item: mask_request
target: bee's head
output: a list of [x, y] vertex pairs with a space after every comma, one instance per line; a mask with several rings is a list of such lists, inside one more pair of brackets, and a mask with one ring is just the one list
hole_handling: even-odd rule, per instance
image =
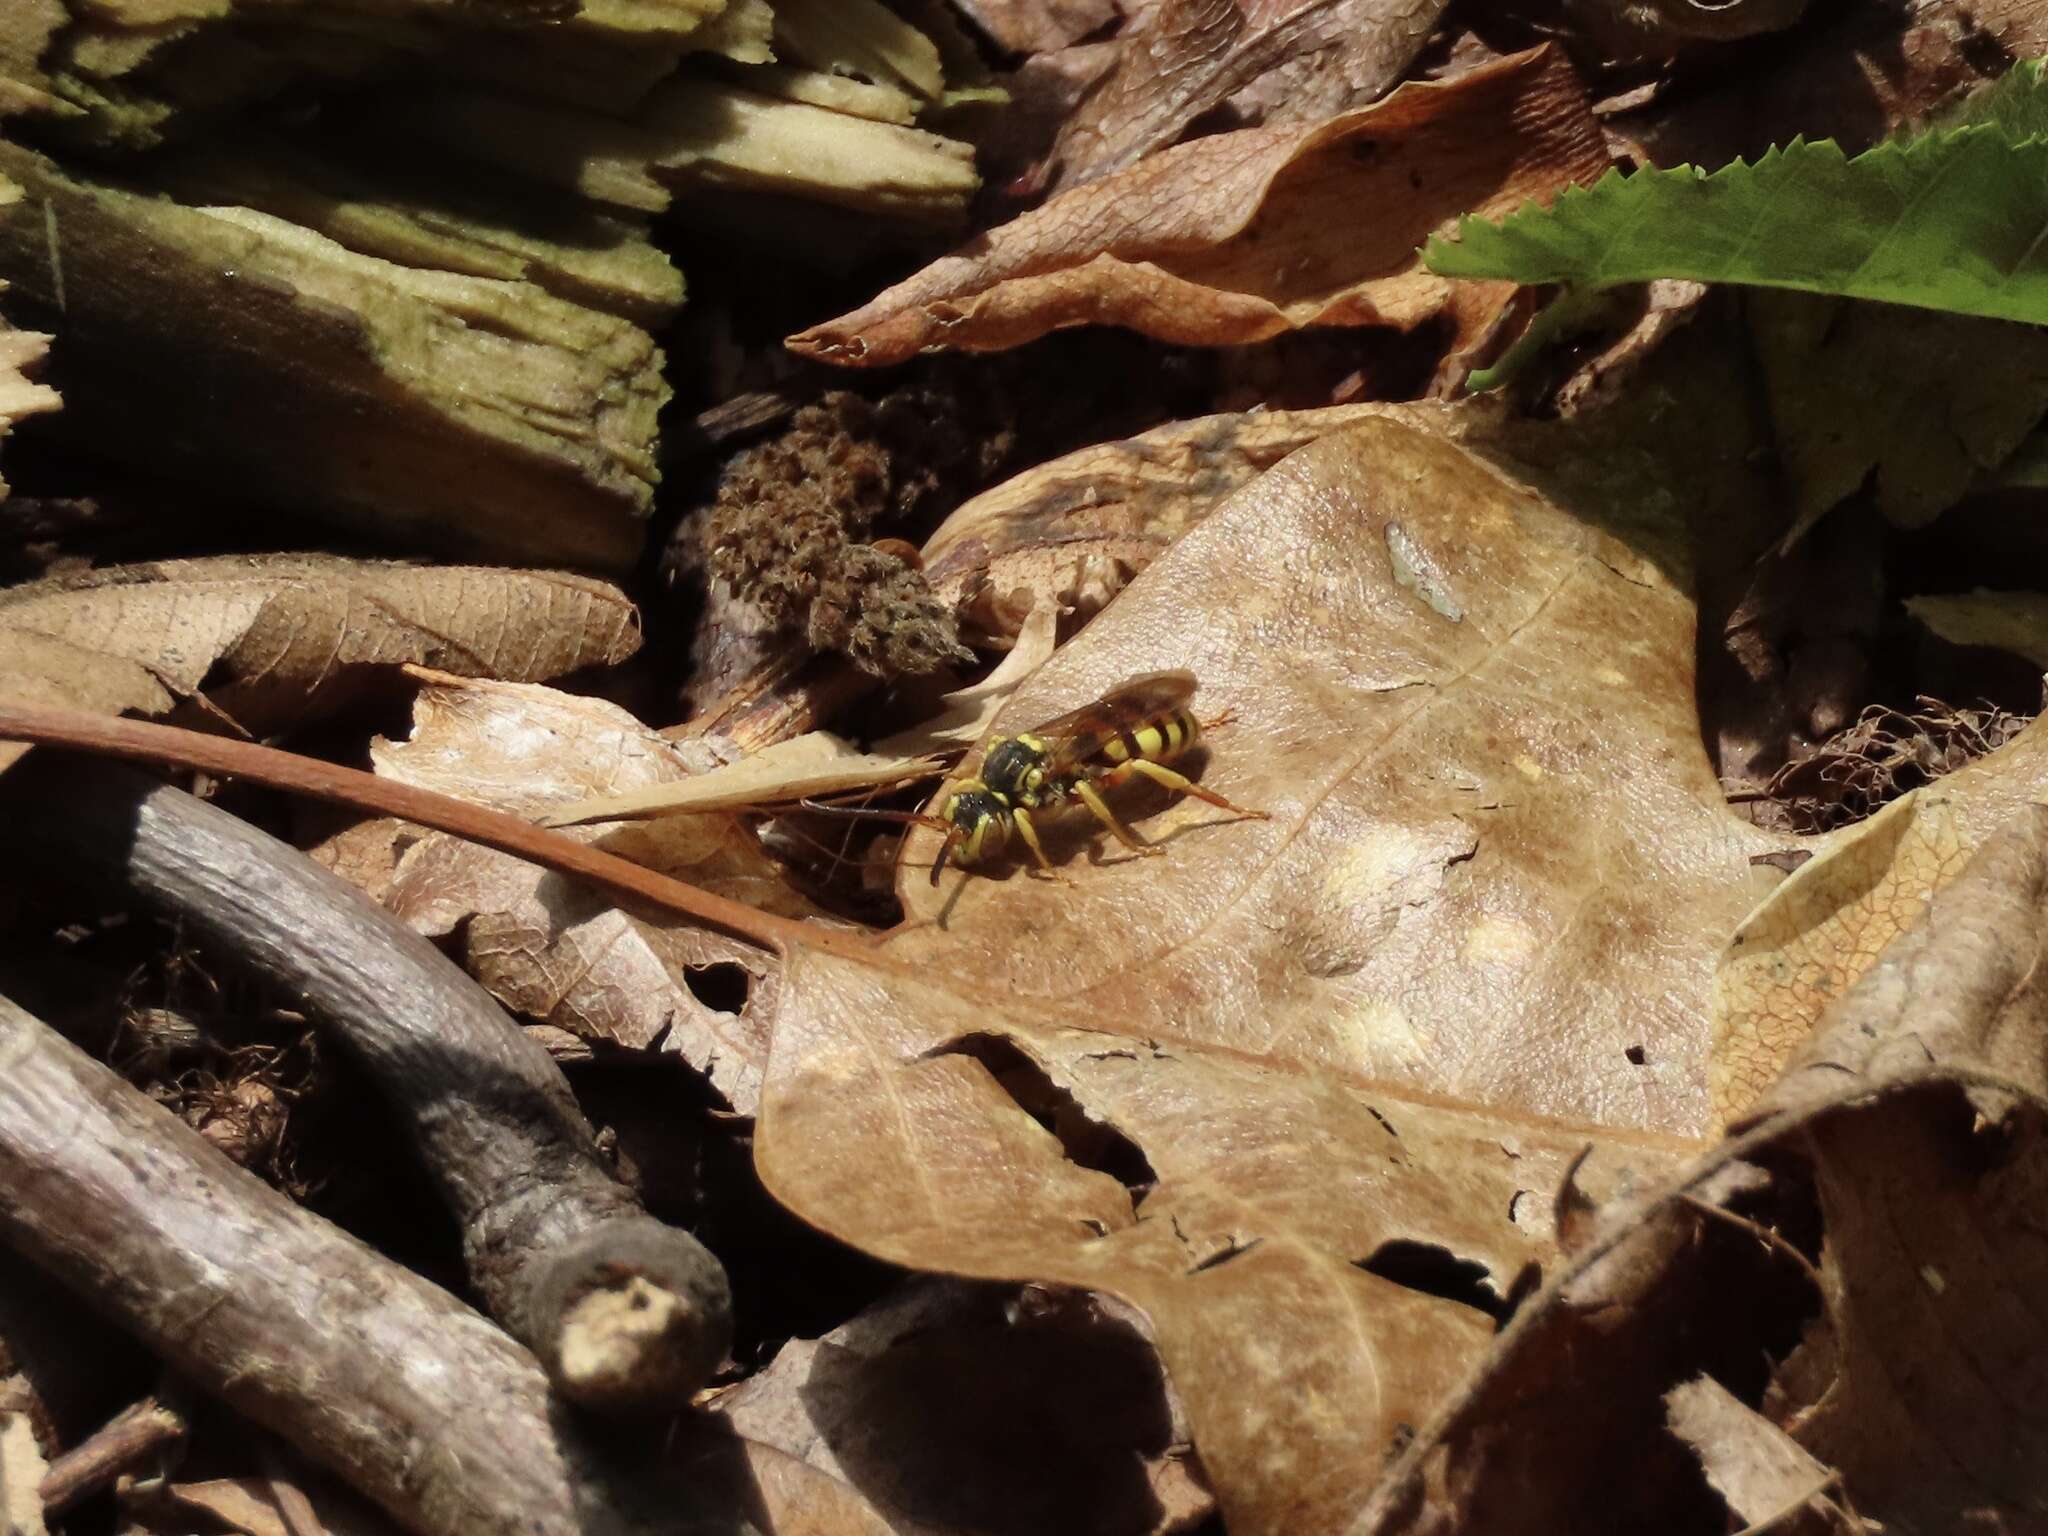
[[1008, 799], [978, 779], [966, 781], [945, 799], [940, 815], [947, 824], [946, 837], [931, 871], [934, 885], [949, 859], [967, 867], [1002, 854], [1010, 833], [1011, 807]]

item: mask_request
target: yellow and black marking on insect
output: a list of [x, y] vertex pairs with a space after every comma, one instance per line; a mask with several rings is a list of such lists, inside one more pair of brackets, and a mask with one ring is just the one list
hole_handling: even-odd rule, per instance
[[946, 836], [931, 873], [934, 884], [949, 860], [969, 867], [1001, 855], [1013, 832], [1021, 837], [1041, 871], [1055, 873], [1042, 847], [1034, 817], [1081, 804], [1127, 848], [1147, 856], [1165, 851], [1139, 841], [1114, 815], [1103, 795], [1138, 776], [1248, 817], [1264, 818], [1268, 813], [1240, 807], [1166, 765], [1199, 746], [1203, 727], [1187, 706], [1199, 684], [1191, 671], [1173, 670], [1135, 676], [1100, 699], [1027, 732], [996, 739], [985, 752], [978, 776], [956, 783], [941, 805], [936, 819]]

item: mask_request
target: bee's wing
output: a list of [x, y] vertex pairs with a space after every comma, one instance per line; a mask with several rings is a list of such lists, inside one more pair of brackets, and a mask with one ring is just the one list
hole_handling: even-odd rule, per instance
[[1046, 741], [1052, 772], [1059, 773], [1098, 758], [1109, 741], [1189, 701], [1199, 686], [1194, 672], [1178, 669], [1143, 674], [1130, 678], [1099, 699], [1037, 727], [1029, 733]]

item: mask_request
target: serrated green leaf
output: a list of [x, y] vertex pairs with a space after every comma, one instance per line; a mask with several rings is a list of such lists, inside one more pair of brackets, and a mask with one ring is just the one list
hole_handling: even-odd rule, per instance
[[1850, 160], [1831, 141], [1794, 143], [1707, 175], [1688, 167], [1609, 175], [1590, 188], [1568, 188], [1550, 209], [1527, 207], [1498, 225], [1467, 217], [1456, 243], [1433, 238], [1424, 260], [1438, 274], [1597, 288], [1668, 277], [1789, 289], [2032, 323], [2048, 322], [2048, 138], [2010, 142], [1993, 125], [1977, 125], [1876, 148]]
[[1708, 174], [1691, 166], [1610, 173], [1593, 187], [1568, 188], [1549, 209], [1530, 204], [1497, 225], [1468, 216], [1454, 241], [1433, 238], [1424, 253], [1428, 267], [1443, 275], [1566, 284], [1586, 291], [1665, 277], [1780, 288], [2032, 323], [2048, 322], [2048, 96], [2040, 66], [2029, 62], [1965, 106], [1951, 125], [1849, 157], [1832, 141], [1798, 141]]

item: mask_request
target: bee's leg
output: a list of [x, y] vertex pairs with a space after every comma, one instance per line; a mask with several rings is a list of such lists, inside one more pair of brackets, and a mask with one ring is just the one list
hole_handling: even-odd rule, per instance
[[1235, 722], [1236, 717], [1234, 708], [1226, 707], [1221, 713], [1212, 719], [1200, 721], [1199, 726], [1204, 733]]
[[1270, 819], [1270, 812], [1242, 807], [1205, 788], [1172, 769], [1145, 759], [1134, 759], [1120, 766], [1120, 770], [1143, 775], [1170, 790], [1190, 794], [1206, 802], [1250, 818]]
[[[1165, 850], [1139, 841], [1115, 816], [1094, 785], [1084, 779], [1075, 781], [1073, 786], [1075, 794], [1092, 814], [1127, 848], [1138, 854], [1147, 855], [1163, 854]], [[1135, 765], [1128, 763], [1122, 766], [1127, 768]]]
[[1069, 877], [1062, 875], [1050, 862], [1043, 848], [1028, 809], [1018, 805], [1013, 811], [1011, 817], [1013, 823], [1022, 836], [1040, 871], [1047, 876], [1062, 883], [1072, 883]]

